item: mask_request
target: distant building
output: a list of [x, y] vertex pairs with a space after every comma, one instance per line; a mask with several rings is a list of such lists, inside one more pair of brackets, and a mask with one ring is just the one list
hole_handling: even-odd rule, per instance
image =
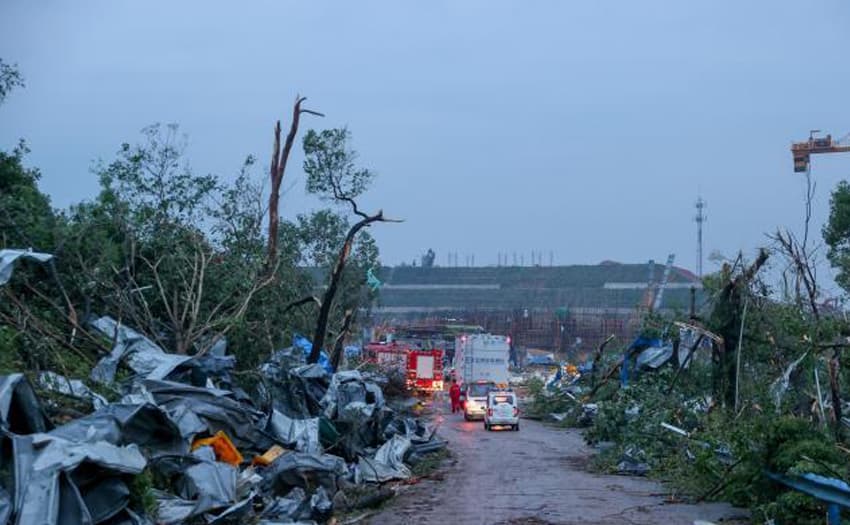
[[[415, 323], [449, 318], [480, 325], [492, 332], [512, 335], [516, 345], [565, 352], [588, 351], [612, 333], [624, 339], [633, 336], [641, 308], [645, 308], [654, 291], [650, 289], [649, 279], [653, 274], [656, 285], [663, 273], [663, 264], [624, 264], [606, 261], [598, 265], [511, 267], [384, 267], [377, 274], [382, 282], [378, 302], [372, 313], [378, 321]], [[702, 301], [701, 284], [695, 274], [685, 269], [673, 266], [663, 298], [662, 310], [689, 311], [691, 288], [697, 288], [697, 307]]]

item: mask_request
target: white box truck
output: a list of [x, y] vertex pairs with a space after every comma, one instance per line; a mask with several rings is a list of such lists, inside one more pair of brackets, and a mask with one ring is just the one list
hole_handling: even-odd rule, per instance
[[464, 416], [467, 420], [483, 418], [486, 409], [487, 395], [491, 389], [504, 388], [508, 385], [509, 371], [510, 337], [487, 334], [471, 334], [459, 336], [456, 340], [454, 365], [457, 380], [461, 386]]

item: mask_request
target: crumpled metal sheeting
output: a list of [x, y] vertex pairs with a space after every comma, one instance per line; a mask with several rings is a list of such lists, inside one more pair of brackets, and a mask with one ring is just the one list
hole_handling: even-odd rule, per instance
[[381, 483], [398, 479], [405, 479], [409, 477], [409, 472], [405, 475], [400, 473], [397, 469], [385, 464], [363, 456], [359, 458], [355, 468], [355, 483], [360, 484], [365, 482], [374, 483]]
[[[170, 414], [177, 414], [181, 411], [190, 412], [206, 425], [206, 431], [211, 435], [218, 431], [224, 431], [240, 451], [256, 451], [263, 452], [274, 444], [274, 439], [261, 429], [266, 418], [263, 414], [231, 398], [229, 391], [194, 387], [178, 383], [165, 381], [145, 380], [143, 384], [145, 388], [153, 397], [159, 407], [163, 408]], [[191, 419], [180, 418], [181, 432], [185, 433], [186, 427], [181, 426]]]
[[377, 384], [365, 381], [358, 370], [337, 372], [333, 375], [327, 392], [322, 400], [322, 404], [324, 408], [324, 415], [330, 419], [353, 423], [371, 419], [376, 411], [384, 406], [383, 393]]
[[395, 479], [407, 479], [413, 474], [404, 463], [404, 458], [411, 446], [410, 439], [396, 434], [392, 439], [383, 444], [376, 452], [373, 458], [360, 457], [356, 468], [355, 477], [355, 483], [368, 482], [383, 482]]
[[102, 441], [117, 446], [134, 444], [147, 451], [152, 455], [172, 453], [188, 453], [188, 444], [182, 437], [178, 428], [160, 408], [151, 404], [139, 405], [111, 404], [85, 417], [74, 420], [49, 432], [53, 436], [76, 442], [93, 442]]
[[208, 447], [201, 447], [202, 452], [192, 454], [200, 460], [195, 464], [185, 469], [180, 487], [180, 495], [188, 499], [196, 500], [198, 508], [205, 512], [209, 510], [228, 506], [236, 501], [236, 487], [238, 475], [237, 469], [231, 465], [216, 461], [214, 452]]
[[183, 523], [188, 519], [194, 515], [196, 502], [183, 499], [164, 491], [158, 490], [153, 490], [152, 494], [157, 501], [157, 522], [162, 525], [169, 525]]
[[672, 359], [673, 355], [673, 344], [664, 344], [666, 345], [648, 347], [639, 354], [636, 359], [636, 366], [640, 369], [657, 369], [664, 365]]
[[94, 523], [99, 523], [109, 520], [120, 513], [129, 504], [130, 490], [125, 481], [119, 477], [111, 477], [101, 478], [100, 472], [91, 476], [92, 483], [83, 486], [77, 475], [73, 476], [76, 485], [82, 494], [85, 505]]
[[274, 409], [267, 430], [288, 446], [293, 447], [300, 452], [313, 453], [321, 453], [321, 446], [319, 438], [319, 418], [297, 419], [290, 418]]
[[55, 392], [71, 397], [90, 401], [94, 409], [99, 409], [104, 407], [109, 403], [104, 397], [94, 392], [85, 385], [81, 380], [68, 378], [59, 374], [49, 371], [44, 371], [39, 374], [38, 379], [38, 385], [43, 389]]
[[[287, 523], [312, 519], [323, 520], [330, 515], [339, 481], [356, 479], [358, 468], [350, 469], [343, 458], [322, 453], [322, 444], [333, 447], [352, 462], [377, 448], [376, 457], [365, 456], [362, 477], [377, 480], [400, 479], [410, 475], [404, 460], [411, 462], [445, 444], [436, 444], [428, 427], [412, 418], [401, 418], [385, 404], [377, 379], [352, 371], [331, 376], [318, 365], [305, 365], [285, 370], [278, 366], [263, 384], [270, 387], [275, 410], [269, 411], [269, 401], [259, 403], [236, 392], [214, 388], [208, 380], [203, 388], [167, 380], [137, 379], [122, 400], [46, 433], [31, 435], [66, 444], [63, 456], [85, 456], [78, 467], [58, 464], [55, 476], [42, 479], [31, 458], [15, 451], [15, 473], [31, 471], [29, 485], [44, 488], [8, 499], [16, 515], [18, 498], [28, 506], [54, 510], [31, 514], [32, 521], [15, 524], [28, 525], [39, 523], [81, 525], [107, 520], [109, 524], [146, 525], [145, 518], [132, 514], [128, 508], [130, 475], [141, 470], [93, 453], [86, 447], [105, 447], [125, 451], [124, 444], [143, 461], [136, 444], [151, 458], [150, 469], [158, 480], [168, 479], [171, 493], [156, 492], [160, 523], [176, 523], [201, 520], [211, 525], [228, 525], [258, 518], [267, 523]], [[242, 476], [235, 467], [216, 461], [212, 450], [204, 446], [189, 455], [189, 444], [199, 435], [213, 434], [222, 429], [245, 455], [264, 453], [276, 442], [298, 449], [276, 459], [273, 463]], [[0, 379], [0, 408], [7, 422], [22, 420], [21, 413], [48, 426], [34, 392], [23, 376]], [[192, 382], [198, 379], [189, 373], [197, 363], [189, 360], [168, 375]], [[258, 508], [278, 510], [255, 515]], [[13, 486], [28, 487], [27, 479]], [[254, 409], [257, 404], [267, 407], [262, 412]], [[4, 510], [0, 492], [0, 518]], [[289, 397], [274, 394], [287, 391]], [[51, 521], [57, 514], [63, 520]]]
[[12, 497], [6, 489], [0, 486], [0, 524], [7, 524], [12, 513], [13, 508], [12, 501]]
[[222, 509], [228, 509], [237, 503], [237, 490], [238, 471], [235, 467], [215, 460], [215, 454], [210, 447], [201, 447], [189, 455], [172, 455], [160, 457], [152, 461], [150, 468], [160, 476], [171, 480], [176, 494], [159, 492], [155, 494], [158, 504], [158, 519], [163, 523], [181, 523], [188, 519]]
[[156, 525], [146, 516], [136, 514], [128, 508], [125, 508], [105, 522], [109, 525]]
[[308, 488], [322, 486], [332, 495], [338, 491], [338, 478], [348, 475], [348, 467], [342, 458], [326, 454], [309, 454], [298, 452], [291, 452], [280, 457], [260, 473], [264, 479], [262, 486], [265, 493], [286, 494], [294, 487]]
[[260, 366], [260, 372], [268, 376], [275, 376], [279, 370], [288, 370], [295, 367], [306, 364], [303, 355], [300, 350], [293, 347], [289, 347], [284, 349], [273, 351], [268, 361]]
[[204, 387], [211, 383], [220, 388], [231, 388], [233, 384], [231, 374], [236, 366], [236, 357], [231, 355], [216, 355], [207, 353], [201, 356], [194, 356], [180, 365], [163, 379], [189, 384], [200, 387]]
[[125, 359], [127, 364], [136, 374], [148, 379], [163, 379], [176, 369], [180, 365], [190, 360], [190, 356], [171, 354], [167, 353], [143, 335], [107, 316], [93, 320], [90, 324], [93, 328], [110, 340], [115, 340], [115, 345], [110, 354], [102, 359], [91, 372], [92, 379], [99, 383], [109, 384], [113, 382], [119, 363]]
[[0, 252], [0, 286], [5, 285], [11, 278], [17, 260], [23, 258], [35, 260], [43, 263], [48, 261], [54, 257], [50, 254], [18, 249], [2, 249]]
[[259, 524], [273, 525], [280, 524], [311, 523], [315, 524], [317, 519], [323, 522], [331, 517], [333, 509], [333, 503], [325, 487], [318, 487], [313, 494], [308, 496], [303, 489], [296, 487], [285, 496], [276, 498], [261, 514]]
[[253, 513], [253, 508], [254, 494], [251, 495], [224, 510], [217, 515], [206, 514], [205, 519], [209, 525], [240, 524], [246, 522], [245, 518]]
[[289, 417], [299, 419], [310, 418], [320, 414], [323, 409], [322, 401], [326, 394], [330, 379], [329, 374], [319, 365], [305, 365], [288, 369], [274, 363], [266, 363], [263, 368], [265, 376], [272, 380], [269, 385], [274, 403], [274, 408]]
[[284, 497], [276, 497], [273, 502], [267, 506], [261, 514], [261, 523], [290, 523], [294, 520], [298, 520], [303, 518], [308, 519], [311, 517], [310, 501], [303, 489], [299, 487], [295, 487]]
[[317, 525], [317, 522], [313, 520], [283, 521], [276, 521], [262, 520], [257, 523], [257, 525]]
[[[3, 458], [14, 464], [14, 473], [16, 525], [34, 525], [55, 524], [70, 525], [98, 523], [114, 515], [126, 505], [126, 500], [113, 501], [115, 497], [130, 496], [121, 476], [128, 474], [138, 474], [146, 467], [146, 460], [135, 445], [120, 447], [105, 442], [77, 443], [46, 434], [37, 433], [25, 436], [11, 436], [13, 458]], [[93, 465], [99, 467], [97, 483], [82, 485], [83, 477], [75, 477], [76, 472], [83, 464], [88, 468]], [[113, 500], [107, 500], [100, 497], [108, 493]]]
[[373, 450], [385, 441], [380, 438], [380, 433], [378, 421], [374, 420], [366, 420], [353, 423], [338, 422], [336, 425], [340, 432], [340, 437], [337, 441], [337, 447], [342, 455], [349, 461], [355, 461], [364, 454], [367, 449]]
[[30, 383], [23, 374], [11, 374], [4, 376], [0, 376], [0, 423], [4, 429], [20, 435], [47, 431], [52, 427], [43, 410], [41, 404]]
[[396, 416], [390, 412], [389, 421], [383, 431], [383, 436], [386, 441], [396, 435], [400, 435], [408, 438], [414, 443], [425, 443], [430, 441], [433, 437], [434, 431], [417, 418], [402, 416]]
[[424, 459], [426, 455], [436, 452], [447, 447], [449, 443], [445, 440], [434, 439], [428, 442], [418, 444], [413, 442], [405, 457], [405, 463], [412, 465], [415, 465]]
[[323, 521], [328, 519], [332, 516], [333, 504], [325, 488], [320, 486], [317, 489], [310, 498], [311, 517], [319, 518]]

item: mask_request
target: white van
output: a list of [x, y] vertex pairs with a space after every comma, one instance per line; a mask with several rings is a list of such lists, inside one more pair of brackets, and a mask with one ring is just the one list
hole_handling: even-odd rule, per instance
[[519, 411], [517, 405], [517, 399], [515, 393], [511, 391], [490, 391], [487, 396], [486, 411], [484, 417], [484, 426], [485, 430], [491, 430], [497, 426], [508, 426], [515, 431], [519, 431]]
[[486, 414], [486, 409], [488, 393], [497, 388], [496, 384], [491, 381], [476, 381], [469, 383], [464, 383], [461, 388], [461, 397], [464, 416], [464, 419], [468, 421], [476, 419], [483, 419]]

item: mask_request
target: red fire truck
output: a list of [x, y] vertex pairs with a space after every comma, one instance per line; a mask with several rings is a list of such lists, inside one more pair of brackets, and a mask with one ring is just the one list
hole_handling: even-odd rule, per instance
[[441, 391], [444, 385], [443, 378], [443, 351], [436, 349], [422, 349], [412, 348], [408, 345], [394, 341], [389, 343], [372, 342], [366, 345], [364, 355], [366, 360], [383, 368], [403, 370], [405, 374], [408, 388], [416, 392], [425, 393]]
[[408, 354], [407, 365], [407, 380], [408, 388], [415, 391], [422, 392], [429, 392], [442, 391], [444, 386], [442, 365], [443, 363], [443, 351], [436, 349], [427, 350], [411, 349]]

